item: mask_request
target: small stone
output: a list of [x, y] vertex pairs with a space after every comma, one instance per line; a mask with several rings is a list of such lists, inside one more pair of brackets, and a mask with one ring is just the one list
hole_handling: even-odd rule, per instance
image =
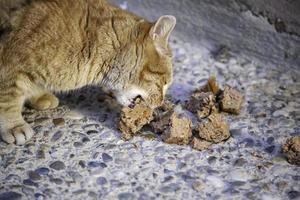
[[56, 132], [53, 136], [52, 135], [51, 142], [55, 142], [59, 140], [62, 136], [63, 135], [61, 131]]
[[105, 163], [92, 161], [88, 163], [88, 167], [93, 168], [101, 167], [102, 168], [106, 168], [107, 166]]
[[285, 190], [285, 189], [288, 185], [289, 184], [285, 181], [280, 181], [276, 183], [277, 188], [281, 191]]
[[62, 118], [55, 118], [57, 119], [53, 119], [53, 124], [56, 126], [64, 126], [65, 124], [65, 120]]
[[275, 146], [273, 145], [271, 146], [270, 146], [266, 148], [265, 149], [266, 152], [270, 154], [272, 154], [275, 148]]
[[196, 181], [192, 183], [192, 188], [196, 191], [200, 192], [204, 190], [205, 189], [205, 185], [203, 183], [199, 181]]
[[87, 137], [83, 137], [82, 140], [83, 143], [86, 143], [90, 141], [91, 140]]
[[73, 146], [74, 144], [74, 147], [79, 148], [83, 146], [83, 143], [79, 142], [74, 142]]
[[296, 175], [291, 178], [296, 181], [300, 181], [300, 175]]
[[272, 144], [274, 141], [274, 137], [269, 137], [267, 140], [268, 145], [269, 144]]
[[51, 178], [50, 181], [58, 185], [61, 185], [63, 182], [63, 180], [59, 178]]
[[210, 156], [208, 159], [208, 163], [211, 164], [215, 164], [217, 159], [215, 156]]
[[105, 163], [108, 162], [112, 161], [113, 159], [109, 154], [105, 153], [102, 154], [102, 159]]
[[22, 199], [22, 195], [20, 193], [14, 192], [3, 192], [5, 193], [0, 193], [0, 200], [20, 200]]
[[45, 151], [42, 149], [38, 149], [40, 150], [37, 150], [36, 158], [39, 159], [45, 159], [46, 157]]
[[245, 144], [245, 147], [253, 147], [254, 145], [254, 140], [251, 138], [246, 138], [241, 142]]
[[88, 194], [88, 196], [92, 198], [93, 199], [97, 199], [97, 193], [93, 192], [94, 191], [89, 191]]
[[237, 181], [246, 182], [253, 178], [252, 177], [250, 173], [244, 169], [242, 168], [238, 168], [231, 170], [229, 174], [228, 174], [230, 179], [234, 181]]
[[24, 181], [23, 179], [23, 184], [26, 185], [31, 186], [38, 187], [38, 184], [29, 179], [25, 179]]
[[193, 137], [191, 143], [192, 148], [193, 148], [200, 151], [208, 149], [212, 144], [212, 143], [195, 137]]
[[228, 139], [230, 137], [229, 126], [224, 118], [221, 114], [214, 113], [208, 117], [206, 122], [199, 124], [197, 130], [198, 128], [198, 133], [200, 138], [210, 142], [217, 143], [221, 142]]
[[42, 118], [35, 119], [34, 121], [34, 125], [39, 125], [46, 126], [51, 124], [51, 119], [50, 119], [46, 117], [42, 117]]
[[240, 167], [245, 165], [247, 162], [244, 158], [240, 158], [238, 159], [234, 162], [234, 166]]
[[118, 199], [121, 200], [131, 200], [135, 198], [135, 195], [131, 193], [129, 193], [125, 192], [127, 193], [122, 193], [118, 194]]
[[35, 172], [40, 175], [48, 175], [50, 170], [49, 169], [45, 167], [43, 167], [36, 169]]
[[155, 157], [155, 162], [159, 164], [162, 164], [166, 162], [166, 159], [164, 158], [159, 157]]
[[291, 199], [298, 199], [300, 196], [300, 192], [296, 191], [292, 190], [294, 191], [289, 191], [287, 194], [290, 200]]
[[210, 184], [215, 186], [217, 188], [223, 188], [225, 184], [224, 183], [222, 179], [216, 176], [215, 176], [210, 175], [206, 177], [206, 179]]
[[107, 183], [107, 179], [104, 177], [98, 177], [96, 181], [97, 184], [100, 185], [105, 185]]
[[86, 189], [79, 189], [75, 191], [72, 193], [76, 195], [85, 194], [87, 192]]
[[40, 193], [35, 193], [34, 195], [35, 199], [38, 199], [36, 200], [41, 199], [45, 198], [45, 195], [44, 195]]
[[283, 150], [285, 154], [286, 152], [288, 162], [291, 164], [298, 165], [300, 165], [300, 136], [295, 136], [287, 140], [283, 147]]
[[162, 182], [163, 183], [169, 182], [170, 181], [174, 179], [174, 177], [172, 176], [167, 176], [167, 178], [166, 176]]
[[96, 130], [88, 130], [87, 133], [89, 135], [100, 133]]
[[65, 169], [65, 164], [61, 161], [56, 161], [52, 163], [48, 166], [51, 168], [55, 170], [61, 170]]
[[85, 161], [81, 160], [80, 160], [78, 164], [83, 168], [87, 167], [86, 166]]
[[220, 102], [219, 100], [221, 110], [225, 112], [231, 113], [234, 114], [239, 114], [242, 107], [242, 106], [244, 99], [240, 92], [234, 89], [229, 86], [225, 86], [224, 90], [220, 96]]
[[180, 189], [180, 186], [179, 185], [175, 183], [172, 183], [166, 186], [163, 186], [158, 190], [163, 193], [168, 193], [175, 192]]
[[276, 31], [280, 33], [285, 32], [287, 32], [287, 27], [285, 23], [280, 19], [276, 19], [274, 25]]
[[88, 167], [92, 168], [96, 168], [101, 166], [100, 162], [99, 162], [92, 161], [88, 163]]
[[41, 180], [41, 176], [35, 171], [29, 171], [28, 174], [29, 178], [34, 181], [38, 181]]
[[229, 181], [231, 182], [227, 182], [232, 186], [235, 187], [239, 187], [245, 185], [246, 183], [247, 182], [239, 181]]
[[241, 130], [243, 129], [231, 129], [230, 131], [231, 135], [233, 138], [241, 136], [243, 131]]

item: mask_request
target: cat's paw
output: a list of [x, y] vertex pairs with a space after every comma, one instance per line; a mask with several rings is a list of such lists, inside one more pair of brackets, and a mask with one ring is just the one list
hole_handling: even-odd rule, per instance
[[31, 139], [34, 133], [33, 129], [31, 128], [29, 124], [26, 123], [24, 124], [11, 129], [6, 132], [1, 132], [1, 136], [3, 141], [7, 142], [9, 144], [16, 143], [14, 144], [21, 145], [27, 143], [25, 142]]
[[43, 110], [52, 109], [58, 107], [59, 103], [59, 99], [55, 96], [53, 94], [47, 93], [49, 94], [44, 94], [44, 95], [35, 100], [31, 100], [30, 103], [33, 108], [37, 110]]

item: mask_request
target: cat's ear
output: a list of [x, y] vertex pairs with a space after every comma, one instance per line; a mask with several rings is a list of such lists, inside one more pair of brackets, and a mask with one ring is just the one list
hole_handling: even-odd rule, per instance
[[175, 27], [176, 23], [176, 19], [174, 16], [168, 15], [164, 15], [163, 17], [162, 15], [152, 27], [150, 31], [150, 36], [153, 41], [158, 52], [164, 54], [168, 52], [168, 41], [171, 33]]

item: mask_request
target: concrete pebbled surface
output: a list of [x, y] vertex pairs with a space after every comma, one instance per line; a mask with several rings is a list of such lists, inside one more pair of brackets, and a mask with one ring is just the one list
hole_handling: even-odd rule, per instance
[[239, 89], [245, 96], [246, 101], [240, 116], [227, 115], [232, 137], [225, 142], [212, 146], [209, 150], [197, 151], [187, 146], [169, 145], [162, 142], [160, 137], [148, 130], [143, 131], [142, 135], [125, 142], [121, 140], [121, 135], [117, 128], [118, 117], [120, 108], [114, 99], [95, 86], [59, 96], [61, 103], [58, 109], [40, 112], [26, 108], [23, 113], [27, 121], [33, 126], [36, 133], [33, 139], [23, 146], [8, 145], [0, 141], [0, 199], [131, 199], [280, 199], [300, 199], [300, 167], [290, 165], [282, 153], [281, 147], [290, 136], [300, 135], [300, 72], [283, 66], [273, 67], [258, 65], [248, 60], [232, 56], [225, 50], [212, 53], [204, 48], [172, 38], [171, 44], [174, 50], [174, 82], [169, 91], [169, 97], [175, 102], [184, 104], [194, 89], [204, 84], [210, 75], [216, 75], [220, 85], [228, 84]]

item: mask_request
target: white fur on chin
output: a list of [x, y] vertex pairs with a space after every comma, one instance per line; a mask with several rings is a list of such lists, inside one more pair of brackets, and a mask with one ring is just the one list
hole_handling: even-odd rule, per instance
[[115, 95], [118, 102], [123, 106], [129, 106], [132, 102], [132, 100], [138, 96], [140, 96], [145, 99], [147, 96], [147, 95], [146, 91], [136, 86], [131, 86], [130, 88], [125, 91], [119, 92], [118, 91]]

